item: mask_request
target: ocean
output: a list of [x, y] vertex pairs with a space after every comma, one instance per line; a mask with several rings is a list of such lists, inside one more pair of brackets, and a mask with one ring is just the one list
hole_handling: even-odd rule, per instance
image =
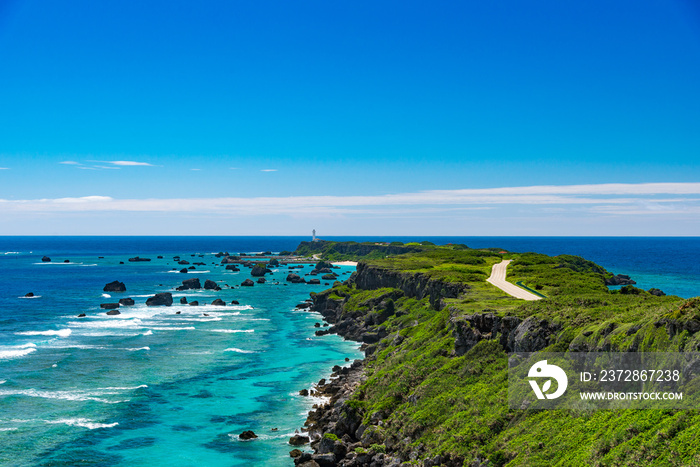
[[[330, 375], [331, 368], [362, 357], [357, 344], [333, 335], [315, 336], [315, 323], [324, 323], [317, 313], [296, 310], [296, 305], [329, 285], [286, 284], [287, 267], [274, 268], [266, 284], [239, 287], [250, 271], [226, 272], [215, 252], [252, 253], [292, 250], [306, 237], [0, 237], [0, 466], [290, 466], [288, 439], [303, 423], [316, 398], [300, 396], [299, 391]], [[600, 264], [612, 272], [631, 275], [642, 288], [656, 287], [684, 298], [700, 295], [699, 238], [390, 237], [334, 238], [328, 239], [363, 241], [431, 241], [437, 244], [464, 243], [473, 248], [493, 247], [550, 254], [577, 254]], [[173, 291], [183, 280], [196, 277], [216, 281], [223, 290]], [[144, 301], [155, 293], [172, 291], [175, 302], [171, 307], [147, 307]], [[135, 306], [120, 308], [121, 314], [109, 317], [99, 305], [133, 297]], [[103, 292], [104, 285], [116, 280], [126, 283], [127, 292]], [[255, 431], [259, 438], [242, 442], [237, 435], [246, 430]], [[345, 265], [336, 271], [345, 279], [355, 268]], [[199, 301], [201, 306], [180, 305], [180, 298]], [[186, 274], [177, 271], [196, 262], [202, 263]], [[150, 258], [150, 262], [128, 262], [134, 256]], [[226, 306], [210, 305], [216, 297], [226, 301]], [[176, 255], [191, 264], [182, 266], [173, 259]], [[300, 274], [308, 273], [312, 266], [306, 265]], [[40, 261], [45, 254], [52, 262]]]

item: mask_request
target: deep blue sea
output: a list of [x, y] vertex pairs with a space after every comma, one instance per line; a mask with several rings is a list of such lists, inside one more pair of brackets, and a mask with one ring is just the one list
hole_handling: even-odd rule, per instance
[[[288, 438], [302, 425], [314, 399], [297, 394], [330, 373], [331, 366], [361, 357], [357, 344], [333, 335], [316, 337], [314, 323], [323, 321], [319, 314], [295, 310], [296, 305], [327, 285], [286, 284], [287, 267], [276, 268], [266, 284], [238, 287], [250, 274], [247, 268], [238, 273], [226, 271], [214, 254], [223, 250], [231, 253], [293, 250], [305, 237], [0, 237], [0, 466], [265, 466], [290, 465]], [[600, 264], [612, 272], [631, 275], [642, 288], [656, 287], [685, 298], [700, 295], [699, 238], [368, 237], [336, 238], [332, 240], [431, 241], [435, 243], [464, 243], [474, 248], [491, 247], [551, 254], [577, 254]], [[214, 280], [222, 287], [222, 291], [173, 291], [183, 280], [195, 277]], [[172, 291], [176, 302], [170, 307], [145, 307], [145, 300], [157, 292]], [[99, 305], [127, 297], [135, 299], [135, 307], [121, 307], [119, 316], [107, 316]], [[125, 293], [103, 293], [104, 284], [116, 280], [126, 283]], [[176, 271], [184, 267], [172, 258], [177, 255], [188, 262], [204, 262], [186, 275]], [[238, 434], [252, 429], [260, 438], [239, 442]], [[182, 296], [204, 304], [198, 307], [178, 304]], [[207, 305], [218, 297], [230, 304], [224, 307]], [[133, 256], [152, 258], [150, 262], [127, 262]], [[344, 266], [338, 272], [345, 278], [355, 268]], [[40, 261], [44, 254], [52, 258], [50, 264]], [[36, 297], [23, 298], [31, 291]]]

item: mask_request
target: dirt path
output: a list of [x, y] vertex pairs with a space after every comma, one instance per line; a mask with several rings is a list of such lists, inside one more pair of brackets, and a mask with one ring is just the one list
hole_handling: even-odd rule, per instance
[[542, 298], [511, 283], [506, 281], [506, 271], [508, 264], [513, 260], [505, 260], [500, 263], [494, 264], [491, 275], [486, 281], [490, 283], [513, 297], [525, 300], [539, 300]]

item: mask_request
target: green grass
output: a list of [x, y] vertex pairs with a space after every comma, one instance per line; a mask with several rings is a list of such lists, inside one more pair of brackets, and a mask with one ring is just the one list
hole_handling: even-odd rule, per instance
[[[455, 358], [450, 320], [480, 312], [521, 317], [537, 316], [561, 326], [554, 343], [546, 350], [567, 351], [569, 346], [594, 350], [695, 351], [700, 347], [700, 336], [682, 329], [684, 322], [700, 321], [700, 298], [685, 300], [672, 296], [657, 297], [648, 293], [628, 294], [608, 291], [603, 279], [610, 273], [594, 263], [572, 256], [550, 257], [533, 253], [500, 255], [497, 250], [441, 249], [432, 249], [381, 259], [365, 260], [366, 266], [423, 275], [449, 282], [466, 282], [470, 287], [463, 297], [445, 300], [442, 310], [433, 309], [427, 301], [403, 296], [395, 301], [396, 313], [382, 323], [389, 335], [367, 361], [367, 378], [348, 403], [363, 413], [367, 424], [375, 411], [384, 414], [381, 434], [387, 446], [399, 446], [404, 453], [417, 453], [421, 459], [447, 454], [464, 457], [466, 466], [488, 457], [492, 465], [568, 466], [573, 465], [700, 465], [700, 451], [696, 440], [700, 434], [700, 412], [694, 411], [627, 410], [583, 411], [521, 411], [507, 408], [507, 354], [497, 340], [483, 340], [465, 354]], [[353, 285], [342, 285], [324, 293], [345, 301], [343, 311], [358, 320], [375, 311], [377, 300], [392, 293], [393, 289], [359, 290]], [[513, 298], [485, 282], [492, 266], [504, 257], [514, 260], [508, 268], [509, 281], [523, 282], [548, 298], [530, 303]], [[682, 330], [670, 336], [664, 323], [670, 320]]]

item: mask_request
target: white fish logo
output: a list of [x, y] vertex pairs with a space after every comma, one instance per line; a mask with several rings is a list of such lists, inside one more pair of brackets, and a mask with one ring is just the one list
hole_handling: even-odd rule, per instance
[[530, 379], [529, 382], [538, 399], [555, 399], [561, 396], [565, 391], [568, 384], [568, 380], [565, 372], [559, 366], [547, 364], [547, 360], [542, 360], [535, 363], [529, 370], [528, 377], [542, 378], [540, 377], [552, 378], [556, 381], [558, 386], [556, 392], [549, 394], [544, 394], [550, 389], [552, 380], [548, 379], [543, 385], [541, 390], [536, 381]]

